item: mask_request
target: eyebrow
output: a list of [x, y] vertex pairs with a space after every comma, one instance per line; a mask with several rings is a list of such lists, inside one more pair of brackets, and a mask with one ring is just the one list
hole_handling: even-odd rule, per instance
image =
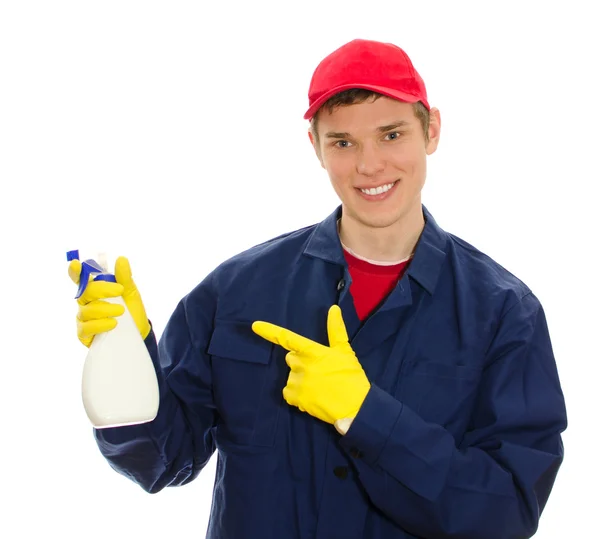
[[[401, 120], [391, 124], [378, 127], [376, 130], [377, 132], [381, 133], [400, 128], [407, 127], [411, 124], [405, 120]], [[325, 134], [325, 138], [334, 138], [339, 139], [350, 138], [351, 134], [347, 132], [328, 132]]]

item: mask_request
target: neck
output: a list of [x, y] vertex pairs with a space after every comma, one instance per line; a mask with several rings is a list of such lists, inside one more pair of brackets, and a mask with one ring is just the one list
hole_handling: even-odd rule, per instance
[[344, 213], [338, 224], [340, 242], [357, 256], [374, 261], [396, 263], [406, 260], [413, 255], [416, 245], [423, 230], [425, 223], [421, 207], [419, 205], [418, 210], [401, 218], [389, 226], [383, 227], [372, 227]]

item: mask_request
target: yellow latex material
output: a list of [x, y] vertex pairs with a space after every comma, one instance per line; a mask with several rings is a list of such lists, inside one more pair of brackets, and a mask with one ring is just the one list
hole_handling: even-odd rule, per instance
[[283, 395], [287, 403], [325, 422], [332, 424], [343, 418], [352, 418], [356, 416], [371, 386], [348, 340], [348, 336], [339, 306], [334, 305], [329, 309], [327, 325], [330, 346], [325, 346], [281, 327], [264, 321], [255, 321], [252, 326], [253, 331], [265, 339], [288, 350], [286, 361], [291, 370]]
[[[89, 282], [83, 294], [77, 299], [78, 305], [78, 312], [76, 317], [78, 338], [86, 347], [90, 346], [95, 335], [115, 328], [117, 324], [116, 318], [124, 313], [124, 306], [103, 301], [107, 298], [122, 296], [125, 303], [141, 335], [145, 340], [151, 329], [140, 294], [133, 280], [130, 265], [128, 259], [120, 256], [115, 262], [115, 276], [118, 283], [113, 283], [105, 281], [93, 281]], [[75, 284], [79, 284], [81, 269], [81, 260], [71, 260], [68, 269], [69, 276]]]

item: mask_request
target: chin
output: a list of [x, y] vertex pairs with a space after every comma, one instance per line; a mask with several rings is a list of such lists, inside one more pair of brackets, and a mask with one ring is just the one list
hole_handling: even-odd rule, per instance
[[393, 225], [401, 219], [402, 213], [398, 210], [393, 211], [377, 214], [359, 214], [358, 217], [360, 222], [367, 226], [374, 228], [386, 228]]

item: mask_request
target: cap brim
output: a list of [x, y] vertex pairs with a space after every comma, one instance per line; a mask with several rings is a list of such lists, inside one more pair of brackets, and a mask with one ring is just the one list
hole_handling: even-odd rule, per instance
[[383, 87], [373, 85], [355, 84], [346, 84], [334, 88], [324, 94], [316, 101], [309, 108], [304, 115], [304, 119], [310, 119], [327, 100], [336, 94], [346, 90], [357, 88], [371, 90], [384, 95], [404, 102], [411, 103], [422, 101], [429, 110], [429, 105], [426, 100], [423, 99], [410, 94]]

